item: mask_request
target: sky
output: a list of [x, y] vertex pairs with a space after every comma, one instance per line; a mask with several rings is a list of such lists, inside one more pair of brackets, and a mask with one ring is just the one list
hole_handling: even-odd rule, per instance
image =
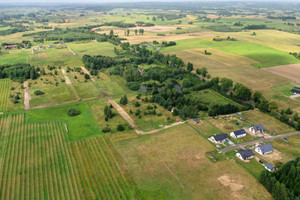
[[[0, 3], [83, 3], [81, 4], [88, 3], [103, 3], [122, 2], [163, 2], [161, 1], [168, 2], [187, 2], [191, 1], [198, 2], [204, 1], [202, 2], [207, 2], [212, 1], [210, 2], [221, 1], [227, 2], [229, 1], [252, 2], [283, 2], [280, 0], [0, 0]], [[298, 2], [300, 3], [300, 0], [285, 0], [285, 2], [289, 1]]]

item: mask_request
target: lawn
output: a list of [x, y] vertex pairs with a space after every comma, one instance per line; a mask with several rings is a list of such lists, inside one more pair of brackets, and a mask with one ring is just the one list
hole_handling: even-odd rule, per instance
[[69, 43], [68, 46], [77, 54], [81, 57], [84, 55], [98, 55], [114, 57], [115, 56], [114, 49], [116, 46], [108, 42], [91, 42], [87, 43]]
[[125, 95], [129, 96], [128, 97], [137, 95], [137, 92], [131, 90], [127, 88], [126, 84], [126, 80], [124, 78], [117, 75], [108, 75], [105, 73], [99, 73], [99, 79], [96, 79], [96, 86], [102, 89], [113, 98], [116, 99], [118, 99]]
[[295, 135], [293, 136], [287, 137], [288, 141], [289, 142], [286, 142], [282, 139], [278, 139], [273, 141], [272, 144], [274, 148], [278, 150], [284, 154], [289, 158], [291, 159], [291, 160], [296, 158], [299, 157], [300, 153], [300, 135]]
[[196, 97], [200, 99], [202, 103], [210, 105], [209, 104], [211, 103], [221, 105], [225, 105], [229, 103], [239, 106], [241, 106], [240, 105], [233, 101], [223, 96], [217, 92], [209, 89], [205, 89], [207, 90], [195, 91], [197, 92], [192, 92], [191, 95], [192, 96]]
[[282, 84], [284, 85], [275, 86], [270, 89], [275, 92], [277, 94], [281, 94], [286, 96], [290, 96], [295, 95], [291, 92], [289, 91], [294, 88], [294, 87], [296, 87], [291, 84]]
[[27, 63], [27, 59], [30, 50], [12, 49], [14, 50], [3, 50], [1, 54], [0, 55], [0, 65], [11, 65], [21, 63]]
[[272, 199], [270, 194], [258, 183], [252, 175], [240, 166], [235, 163], [231, 160], [227, 160], [214, 163], [209, 160], [206, 156], [206, 151], [211, 151], [215, 148], [211, 144], [196, 133], [186, 125], [181, 125], [153, 135], [150, 135], [113, 143], [113, 144], [124, 161], [137, 186], [138, 191], [142, 199]]
[[[85, 139], [102, 133], [87, 104], [83, 102], [79, 103], [75, 103], [56, 106], [33, 110], [27, 111], [26, 114], [26, 122], [39, 122], [39, 123], [47, 121], [61, 121], [67, 124], [69, 132], [68, 131], [67, 137], [68, 141], [75, 141]], [[81, 111], [81, 114], [76, 116], [71, 117], [67, 114], [70, 109], [75, 109]]]
[[278, 50], [262, 45], [254, 43], [243, 41], [216, 41], [200, 39], [189, 39], [187, 40], [182, 40], [176, 41], [177, 45], [165, 48], [161, 51], [164, 52], [177, 51], [189, 49], [206, 48], [217, 49], [229, 53], [247, 57], [258, 62], [258, 64], [253, 64], [253, 66], [260, 68], [266, 67], [270, 67], [279, 65], [300, 63], [300, 61], [293, 56], [285, 52]]
[[273, 117], [263, 113], [257, 110], [255, 110], [251, 111], [243, 112], [242, 117], [254, 125], [255, 124], [263, 124], [263, 125], [268, 132], [277, 134], [281, 134], [295, 131], [295, 129], [282, 122], [278, 120]]

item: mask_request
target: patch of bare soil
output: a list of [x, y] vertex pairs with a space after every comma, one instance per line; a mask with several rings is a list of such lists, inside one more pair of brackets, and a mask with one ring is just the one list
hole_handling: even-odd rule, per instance
[[276, 162], [281, 161], [279, 162], [284, 162], [285, 160], [284, 155], [279, 151], [275, 149], [272, 153], [265, 155], [263, 157], [265, 160], [274, 165], [275, 165]]
[[291, 64], [287, 65], [283, 65], [272, 67], [267, 68], [263, 68], [263, 70], [268, 71], [283, 77], [296, 81], [298, 83], [300, 83], [300, 64]]
[[236, 183], [234, 180], [230, 179], [231, 178], [227, 175], [223, 175], [218, 178], [218, 180], [223, 186], [228, 187], [229, 187], [234, 196], [237, 194], [238, 194], [238, 192], [244, 188], [244, 185], [240, 184], [241, 183]]
[[24, 84], [24, 110], [29, 110], [30, 108], [30, 102], [31, 98], [29, 89], [29, 85], [27, 81], [25, 81]]
[[131, 30], [140, 29], [140, 28], [144, 29], [145, 32], [166, 32], [176, 30], [176, 27], [170, 26], [153, 26], [149, 27], [136, 27], [130, 28]]

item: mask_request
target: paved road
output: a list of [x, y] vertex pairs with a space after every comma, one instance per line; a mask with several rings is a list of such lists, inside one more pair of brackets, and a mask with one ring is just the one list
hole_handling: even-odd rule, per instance
[[300, 131], [296, 131], [298, 132], [293, 132], [279, 135], [267, 138], [262, 138], [258, 140], [253, 141], [241, 144], [228, 147], [225, 148], [220, 151], [222, 152], [226, 152], [232, 150], [241, 148], [247, 146], [253, 145], [257, 143], [268, 141], [274, 140], [279, 138], [283, 138], [294, 135], [300, 134]]

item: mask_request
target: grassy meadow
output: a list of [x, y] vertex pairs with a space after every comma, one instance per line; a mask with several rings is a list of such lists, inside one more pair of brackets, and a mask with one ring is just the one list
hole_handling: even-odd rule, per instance
[[[68, 141], [75, 141], [84, 139], [101, 134], [101, 131], [90, 110], [88, 106], [85, 102], [77, 102], [79, 103], [74, 103], [63, 105], [56, 106], [33, 110], [26, 112], [26, 122], [31, 123], [35, 122], [60, 121], [66, 124], [68, 128], [68, 132], [66, 136]], [[67, 115], [70, 109], [75, 109], [81, 111], [81, 114], [73, 117]]]
[[212, 163], [206, 156], [206, 152], [214, 149], [213, 145], [204, 139], [186, 125], [181, 125], [157, 134], [113, 143], [114, 147], [124, 160], [129, 172], [137, 185], [137, 189], [142, 197], [150, 199], [196, 199], [200, 197], [206, 199], [230, 199], [234, 198], [243, 199], [251, 199], [256, 198], [271, 199], [270, 195], [261, 185], [257, 184], [257, 180], [244, 169], [232, 161], [228, 160]]
[[87, 43], [69, 43], [68, 46], [80, 57], [82, 57], [84, 55], [98, 55], [114, 57], [115, 56], [114, 49], [116, 46], [110, 43], [106, 42], [89, 42]]
[[11, 83], [10, 79], [0, 79], [0, 111], [6, 111], [8, 102], [9, 100], [10, 89]]

